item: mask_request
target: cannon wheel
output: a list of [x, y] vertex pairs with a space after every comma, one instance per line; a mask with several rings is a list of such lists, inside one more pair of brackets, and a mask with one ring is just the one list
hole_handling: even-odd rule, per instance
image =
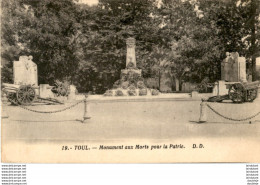
[[29, 85], [24, 85], [20, 87], [17, 92], [16, 95], [17, 100], [19, 104], [24, 105], [30, 105], [34, 100], [36, 96], [36, 93], [34, 89]]
[[248, 102], [252, 102], [256, 99], [258, 92], [258, 90], [256, 89], [250, 89], [252, 90], [248, 90], [247, 93], [247, 100]]
[[235, 103], [243, 103], [244, 101], [244, 97], [245, 99], [244, 94], [245, 94], [244, 92], [244, 88], [242, 84], [238, 83], [231, 85], [231, 88], [230, 86], [228, 94], [230, 99]]

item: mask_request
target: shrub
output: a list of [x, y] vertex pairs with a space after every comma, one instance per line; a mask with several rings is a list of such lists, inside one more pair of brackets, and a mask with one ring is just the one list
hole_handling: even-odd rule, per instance
[[145, 89], [140, 89], [139, 92], [139, 96], [142, 96], [147, 95], [147, 89], [143, 88]]
[[123, 90], [117, 90], [115, 93], [116, 96], [123, 96], [124, 95], [122, 91]]
[[115, 84], [113, 85], [113, 89], [115, 89], [119, 88], [119, 86]]
[[143, 81], [139, 81], [137, 82], [137, 86], [140, 90], [141, 89], [145, 88], [145, 85]]
[[136, 90], [136, 86], [135, 88], [134, 84], [132, 84], [129, 86], [129, 90]]
[[137, 78], [137, 81], [142, 81], [143, 83], [144, 79], [143, 77], [139, 75]]
[[70, 91], [70, 83], [67, 81], [61, 82], [63, 81], [55, 80], [55, 84], [53, 85], [55, 85], [52, 89], [51, 91], [57, 95], [58, 96], [68, 96]]
[[113, 91], [111, 90], [107, 90], [104, 94], [104, 96], [113, 96]]
[[127, 81], [127, 74], [123, 73], [121, 75], [121, 79], [123, 82]]
[[140, 74], [135, 72], [133, 73], [133, 77], [135, 81], [136, 83], [140, 77]]
[[120, 85], [120, 80], [118, 80], [113, 84]]
[[113, 85], [113, 89], [116, 89], [120, 87], [120, 80], [117, 80]]
[[159, 93], [159, 91], [155, 89], [152, 89], [151, 94], [154, 95], [158, 95]]
[[136, 96], [136, 91], [134, 90], [128, 90], [128, 95], [131, 96]]
[[127, 89], [129, 85], [129, 82], [126, 81], [122, 83], [122, 87], [123, 89]]

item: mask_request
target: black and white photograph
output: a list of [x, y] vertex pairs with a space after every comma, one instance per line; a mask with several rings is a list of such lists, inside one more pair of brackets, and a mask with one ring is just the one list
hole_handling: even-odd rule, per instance
[[260, 96], [260, 2], [255, 0], [41, 0], [1, 0], [1, 160], [5, 163], [161, 163], [240, 162], [255, 163], [260, 162]]

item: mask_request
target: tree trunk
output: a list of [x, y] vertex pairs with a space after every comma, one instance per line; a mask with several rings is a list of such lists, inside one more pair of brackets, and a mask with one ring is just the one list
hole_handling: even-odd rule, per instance
[[255, 29], [256, 23], [255, 19], [257, 6], [256, 0], [252, 0], [251, 5], [251, 9], [252, 17], [250, 26], [251, 28], [251, 49], [250, 47], [251, 53], [250, 51], [251, 56], [252, 68], [251, 67], [252, 73], [252, 81], [255, 81], [256, 79], [256, 55], [255, 57], [256, 49], [256, 32], [255, 34], [256, 30]]
[[158, 89], [160, 92], [160, 87], [161, 81], [160, 83], [161, 79], [161, 73], [159, 69], [159, 77], [158, 75], [159, 83], [158, 82], [159, 89]]
[[175, 83], [176, 91], [179, 92], [180, 90], [180, 85], [179, 81], [180, 83], [179, 79], [175, 78]]

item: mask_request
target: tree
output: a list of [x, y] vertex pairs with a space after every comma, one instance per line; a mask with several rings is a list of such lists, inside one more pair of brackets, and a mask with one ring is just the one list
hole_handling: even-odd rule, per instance
[[13, 83], [12, 71], [13, 65], [13, 61], [18, 60], [20, 55], [24, 54], [26, 51], [24, 44], [21, 40], [21, 30], [25, 30], [29, 21], [31, 17], [30, 11], [23, 5], [21, 1], [11, 0], [3, 0], [2, 3], [1, 29], [1, 57], [2, 73], [1, 78], [2, 82], [6, 82]]
[[162, 57], [166, 62], [165, 67], [170, 69], [170, 73], [176, 85], [176, 90], [179, 91], [182, 81], [199, 82], [208, 77], [213, 82], [219, 77], [220, 63], [222, 55], [221, 45], [219, 40], [214, 33], [217, 31], [215, 23], [211, 21], [209, 16], [206, 14], [204, 15], [202, 11], [198, 11], [199, 6], [188, 1], [174, 0], [170, 1], [164, 0], [157, 12], [157, 17], [161, 22], [158, 34], [162, 35], [158, 45], [165, 53]]
[[[102, 93], [107, 89], [112, 87], [113, 84], [120, 76], [121, 69], [125, 68], [126, 44], [126, 38], [133, 36], [137, 39], [137, 47], [136, 51], [137, 57], [137, 65], [142, 68], [142, 60], [147, 50], [151, 49], [154, 33], [152, 29], [152, 18], [150, 15], [154, 0], [143, 0], [145, 1], [129, 0], [125, 1], [121, 0], [117, 1], [107, 0], [101, 0], [97, 7], [85, 7], [82, 22], [83, 30], [82, 35], [87, 39], [87, 44], [83, 47], [85, 62], [81, 62], [81, 76], [88, 74], [91, 79], [90, 85], [95, 86], [98, 93]], [[92, 87], [88, 88], [92, 90]]]
[[260, 79], [256, 74], [256, 57], [260, 56], [260, 51], [259, 53], [260, 47], [260, 34], [258, 30], [260, 29], [260, 2], [257, 0], [249, 0], [242, 3], [248, 3], [249, 9], [247, 20], [245, 22], [245, 27], [248, 32], [249, 35], [246, 40], [249, 40], [249, 49], [248, 54], [247, 56], [251, 58], [251, 62], [252, 78], [253, 81], [257, 80], [257, 78], [259, 78]]
[[212, 14], [211, 19], [217, 23], [217, 27], [219, 30], [217, 37], [221, 39], [225, 51], [230, 52], [237, 52], [241, 55], [246, 57], [249, 65], [251, 69], [253, 80], [256, 80], [255, 69], [255, 58], [260, 55], [259, 51], [260, 47], [259, 41], [260, 39], [260, 35], [258, 31], [260, 26], [259, 22], [260, 2], [257, 0], [235, 0], [231, 1], [220, 1], [212, 3], [211, 1], [206, 1], [204, 9], [209, 9], [210, 5], [215, 4], [215, 9], [210, 9]]
[[[11, 69], [13, 60], [18, 59], [19, 55], [32, 55], [34, 61], [38, 66], [39, 83], [53, 83], [55, 79], [73, 81], [73, 77], [77, 70], [79, 61], [79, 49], [75, 40], [80, 28], [76, 18], [77, 13], [77, 5], [72, 0], [54, 1], [49, 0], [35, 1], [21, 1], [23, 0], [10, 1], [4, 0], [2, 4], [3, 5], [2, 46], [4, 49], [2, 53], [2, 58], [7, 59], [9, 63], [6, 68]], [[9, 73], [11, 76], [11, 71]]]
[[32, 10], [33, 14], [33, 18], [32, 18], [28, 29], [23, 31], [23, 38], [26, 42], [28, 46], [30, 52], [38, 66], [39, 72], [39, 81], [43, 83], [48, 83], [52, 82], [56, 79], [63, 80], [67, 80], [73, 83], [73, 77], [77, 70], [79, 61], [78, 55], [76, 55], [78, 49], [74, 38], [78, 33], [80, 26], [76, 19], [77, 8], [75, 3], [71, 0], [56, 1], [46, 0], [41, 1], [28, 1], [27, 3], [28, 7]]
[[170, 50], [169, 50], [165, 48], [159, 47], [156, 45], [154, 45], [152, 50], [148, 55], [147, 53], [146, 62], [147, 60], [145, 69], [146, 68], [150, 69], [150, 77], [158, 78], [158, 87], [160, 91], [161, 83], [161, 77], [163, 73], [168, 73], [169, 75], [169, 56]]
[[258, 32], [259, 26], [259, 1], [253, 0], [218, 1], [206, 0], [187, 1], [183, 0], [100, 0], [98, 5], [91, 7], [80, 4], [75, 4], [73, 0], [54, 1], [50, 0], [33, 1], [27, 0], [2, 0], [2, 7], [2, 49], [1, 53], [3, 66], [2, 71], [2, 80], [6, 82], [12, 82], [12, 62], [18, 59], [20, 55], [30, 55], [34, 57], [33, 61], [38, 65], [39, 83], [52, 83], [56, 80], [67, 80], [75, 84], [80, 91], [95, 91], [101, 94], [107, 89], [112, 87], [114, 81], [119, 79], [121, 69], [125, 68], [126, 42], [127, 37], [136, 37], [136, 47], [137, 65], [142, 71], [145, 78], [153, 77], [160, 78], [162, 73], [168, 73], [177, 90], [181, 90], [181, 83], [186, 81], [199, 83], [205, 78], [212, 82], [220, 79], [220, 65], [226, 51], [235, 51], [246, 57], [248, 62], [252, 67], [254, 80], [255, 58], [260, 55], [259, 50], [260, 33]]

